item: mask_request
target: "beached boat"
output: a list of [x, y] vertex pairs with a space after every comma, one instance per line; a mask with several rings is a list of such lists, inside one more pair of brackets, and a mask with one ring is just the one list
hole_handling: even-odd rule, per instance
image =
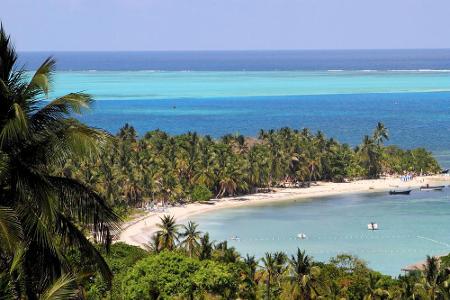
[[427, 184], [428, 185], [420, 187], [420, 190], [425, 191], [431, 191], [435, 190], [435, 191], [439, 190], [443, 190], [445, 187], [445, 185], [435, 186], [431, 186]]
[[406, 190], [400, 191], [393, 190], [389, 191], [389, 194], [392, 195], [409, 195], [412, 190]]

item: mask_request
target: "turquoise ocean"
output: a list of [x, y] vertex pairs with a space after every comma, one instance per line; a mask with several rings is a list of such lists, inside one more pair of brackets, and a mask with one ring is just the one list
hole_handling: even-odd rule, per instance
[[126, 123], [130, 123], [142, 134], [149, 130], [158, 128], [176, 134], [194, 131], [216, 137], [229, 133], [238, 133], [255, 136], [261, 128], [266, 129], [288, 126], [295, 128], [308, 127], [315, 131], [322, 130], [326, 135], [356, 146], [365, 134], [369, 134], [379, 120], [390, 129], [390, 142], [405, 147], [424, 147], [431, 149], [444, 167], [450, 167], [450, 128], [450, 71], [371, 71], [358, 71], [145, 71], [61, 71], [56, 74], [54, 97], [73, 91], [81, 90], [93, 94], [97, 101], [92, 111], [80, 118], [88, 123], [114, 133]]
[[[450, 187], [438, 192], [412, 191], [410, 196], [399, 195], [391, 196], [386, 193], [360, 194], [353, 194], [342, 196], [325, 197], [319, 199], [301, 200], [222, 210], [190, 218], [199, 224], [201, 230], [209, 232], [212, 238], [218, 241], [227, 240], [230, 246], [234, 246], [242, 253], [247, 253], [261, 257], [267, 252], [284, 251], [289, 254], [293, 254], [297, 248], [303, 249], [317, 260], [326, 261], [330, 258], [343, 253], [355, 255], [367, 262], [369, 266], [378, 271], [395, 276], [404, 273], [400, 270], [408, 265], [425, 260], [426, 255], [444, 255], [450, 253], [450, 191]], [[367, 224], [373, 221], [378, 223], [380, 231], [368, 231]], [[305, 233], [307, 238], [303, 240], [296, 239], [298, 233]], [[231, 236], [238, 236], [240, 241], [231, 240]]]
[[[321, 130], [328, 136], [353, 145], [359, 144], [363, 135], [371, 133], [377, 122], [384, 122], [390, 133], [390, 143], [406, 148], [423, 147], [431, 150], [444, 168], [450, 167], [450, 50], [276, 51], [212, 52], [100, 52], [22, 53], [21, 60], [27, 69], [35, 69], [43, 58], [52, 53], [59, 62], [51, 98], [75, 91], [89, 92], [97, 100], [91, 110], [79, 118], [91, 125], [115, 133], [126, 123], [133, 125], [141, 135], [150, 130], [161, 129], [173, 134], [177, 134], [193, 131], [218, 137], [228, 133], [256, 136], [259, 130], [286, 127], [300, 128], [307, 127], [314, 131]], [[401, 267], [424, 259], [427, 254], [434, 255], [450, 252], [450, 195], [448, 188], [441, 192], [428, 193], [416, 191], [409, 197], [391, 196], [384, 194], [363, 194], [329, 197], [312, 201], [300, 201], [219, 211], [194, 218], [201, 224], [202, 230], [211, 232], [213, 240], [224, 240], [233, 235], [241, 236], [241, 241], [230, 241], [239, 251], [260, 256], [266, 251], [282, 250], [291, 253], [299, 246], [318, 259], [324, 260], [339, 253], [349, 253], [357, 255], [368, 262], [374, 269], [394, 275], [400, 274]], [[382, 229], [376, 232], [368, 232], [366, 226], [369, 221], [377, 221]], [[300, 241], [294, 238], [298, 232], [305, 232], [309, 239]]]
[[289, 126], [295, 128], [307, 127], [315, 131], [320, 129], [328, 136], [356, 146], [364, 134], [370, 134], [377, 122], [382, 121], [390, 130], [390, 142], [407, 148], [416, 147], [425, 147], [433, 152], [444, 167], [450, 167], [450, 92], [450, 49], [431, 50], [384, 50], [290, 51], [214, 51], [180, 52], [21, 52], [19, 63], [29, 70], [36, 69], [43, 59], [51, 54], [58, 62], [52, 97], [75, 91], [83, 91], [92, 94], [97, 101], [92, 111], [81, 117], [83, 121], [114, 133], [126, 123], [133, 124], [140, 134], [158, 128], [173, 134], [178, 134], [193, 131], [218, 137], [228, 133], [239, 133], [255, 137], [259, 130]]

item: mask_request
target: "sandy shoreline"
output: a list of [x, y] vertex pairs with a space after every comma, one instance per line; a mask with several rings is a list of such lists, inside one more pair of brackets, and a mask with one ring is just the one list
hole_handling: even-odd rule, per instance
[[267, 193], [260, 193], [230, 198], [225, 198], [215, 201], [215, 205], [201, 204], [196, 203], [187, 205], [184, 207], [172, 207], [164, 212], [149, 212], [144, 216], [123, 225], [124, 230], [120, 234], [118, 240], [132, 245], [142, 246], [148, 242], [149, 238], [156, 230], [156, 224], [160, 222], [160, 217], [164, 215], [172, 215], [179, 222], [186, 220], [191, 216], [205, 213], [221, 209], [261, 204], [298, 199], [306, 199], [351, 193], [380, 192], [395, 189], [417, 188], [426, 184], [450, 184], [450, 176], [437, 175], [435, 176], [421, 177], [417, 177], [412, 180], [407, 182], [403, 182], [398, 178], [389, 178], [373, 180], [363, 180], [346, 183], [319, 182], [309, 188], [278, 188], [275, 192]]

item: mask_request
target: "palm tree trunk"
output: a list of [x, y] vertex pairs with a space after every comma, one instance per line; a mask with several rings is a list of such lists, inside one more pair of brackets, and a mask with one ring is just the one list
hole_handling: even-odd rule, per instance
[[27, 258], [25, 258], [24, 267], [24, 275], [23, 273], [24, 278], [24, 282], [25, 290], [27, 297], [28, 300], [38, 300], [37, 296], [34, 292], [32, 280], [31, 276], [32, 272], [30, 267], [29, 262]]

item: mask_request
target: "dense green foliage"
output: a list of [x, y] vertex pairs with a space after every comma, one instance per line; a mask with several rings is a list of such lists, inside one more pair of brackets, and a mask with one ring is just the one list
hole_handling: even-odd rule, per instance
[[[166, 216], [161, 219], [160, 227], [153, 242], [159, 247], [150, 246], [149, 253], [135, 247], [122, 244], [114, 245], [110, 254], [105, 256], [115, 274], [113, 286], [119, 286], [110, 292], [95, 294], [91, 293], [89, 299], [117, 299], [121, 300], [148, 299], [295, 299], [305, 300], [320, 299], [378, 300], [387, 299], [443, 300], [450, 298], [450, 273], [447, 268], [449, 259], [445, 257], [440, 260], [433, 257], [427, 257], [423, 271], [418, 271], [396, 278], [380, 274], [368, 268], [364, 262], [355, 257], [343, 254], [333, 258], [327, 263], [318, 262], [299, 249], [292, 255], [287, 255], [283, 252], [267, 253], [259, 260], [252, 256], [243, 257], [225, 242], [216, 243], [209, 241], [209, 236], [198, 231], [196, 224], [191, 222], [184, 227], [173, 223], [173, 218]], [[90, 291], [95, 290], [97, 282], [94, 278], [94, 284], [90, 286]], [[193, 250], [185, 245], [192, 244]], [[125, 259], [128, 254], [131, 259]]]
[[158, 299], [158, 297], [165, 299], [171, 297], [180, 297], [191, 298], [198, 297], [205, 293], [221, 295], [229, 294], [234, 295], [237, 289], [238, 275], [234, 274], [231, 266], [213, 261], [201, 261], [197, 259], [190, 258], [182, 254], [162, 252], [161, 254], [149, 257], [137, 263], [127, 274], [124, 279], [122, 287], [123, 293], [125, 299]]
[[[102, 251], [102, 254], [114, 275], [112, 284], [110, 288], [107, 282], [100, 276], [91, 277], [82, 282], [84, 293], [87, 299], [97, 299], [108, 298], [117, 299], [117, 296], [111, 296], [114, 295], [121, 295], [122, 291], [121, 283], [129, 268], [135, 265], [136, 262], [148, 256], [148, 252], [138, 247], [129, 245], [122, 243], [118, 243], [111, 245], [109, 252]], [[96, 270], [92, 270], [94, 274]]]
[[76, 265], [70, 258], [72, 252], [80, 252], [87, 266], [95, 266], [109, 285], [112, 278], [111, 271], [92, 241], [108, 246], [111, 240], [110, 231], [117, 228], [118, 218], [108, 206], [103, 198], [80, 181], [57, 172], [70, 160], [79, 160], [89, 153], [93, 158], [101, 147], [106, 144], [108, 138], [105, 133], [88, 127], [71, 118], [72, 113], [80, 113], [84, 108], [88, 108], [92, 100], [89, 95], [82, 93], [72, 93], [47, 102], [43, 102], [51, 88], [52, 78], [55, 63], [53, 59], [46, 59], [30, 80], [16, 64], [17, 56], [9, 38], [1, 26], [0, 31], [0, 287], [0, 298], [13, 299], [67, 299], [74, 296], [78, 279], [75, 273], [84, 271], [83, 265]]
[[312, 134], [306, 129], [300, 131], [288, 128], [260, 132], [258, 139], [246, 138], [239, 135], [227, 135], [218, 140], [192, 133], [175, 136], [171, 136], [159, 130], [149, 132], [139, 139], [133, 127], [127, 125], [121, 129], [113, 144], [103, 152], [101, 156], [81, 161], [69, 161], [61, 172], [83, 181], [103, 194], [116, 209], [142, 205], [149, 202], [168, 202], [205, 200], [211, 196], [220, 197], [248, 193], [277, 186], [308, 187], [312, 181], [323, 180], [340, 182], [360, 178], [376, 178], [384, 174], [402, 174], [406, 172], [417, 174], [427, 174], [439, 171], [439, 166], [431, 154], [423, 149], [402, 150], [394, 146], [382, 146], [388, 136], [386, 128], [380, 122], [371, 137], [365, 136], [361, 144], [354, 148], [325, 137], [322, 133]]
[[202, 184], [194, 186], [190, 195], [192, 201], [206, 201], [212, 198], [213, 196], [212, 192], [208, 189], [208, 187]]

